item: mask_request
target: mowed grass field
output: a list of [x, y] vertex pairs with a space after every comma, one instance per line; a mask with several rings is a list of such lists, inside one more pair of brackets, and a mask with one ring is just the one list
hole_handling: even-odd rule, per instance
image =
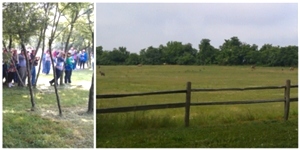
[[[202, 148], [221, 148], [225, 147], [244, 148], [260, 147], [264, 148], [275, 147], [298, 147], [298, 102], [291, 102], [290, 116], [288, 121], [283, 121], [284, 105], [282, 101], [274, 103], [231, 105], [197, 106], [192, 106], [190, 112], [190, 127], [184, 128], [184, 108], [151, 110], [145, 111], [105, 114], [97, 114], [96, 119], [96, 147], [157, 148], [155, 147], [168, 148], [181, 147]], [[180, 90], [185, 89], [188, 81], [192, 82], [192, 88], [240, 88], [258, 86], [280, 86], [285, 85], [286, 80], [290, 79], [292, 85], [298, 85], [298, 69], [291, 71], [287, 68], [281, 67], [257, 67], [253, 72], [249, 66], [188, 66], [164, 65], [162, 66], [105, 66], [97, 67], [96, 89], [96, 94], [121, 93], [131, 93], [176, 90]], [[232, 101], [251, 100], [268, 100], [284, 98], [284, 89], [274, 90], [234, 91], [210, 92], [192, 92], [191, 102]], [[164, 95], [142, 96], [121, 98], [105, 99], [97, 99], [96, 104], [96, 108], [104, 108], [155, 104], [185, 102], [185, 94], [169, 94]], [[298, 87], [291, 89], [291, 97], [298, 97]], [[99, 70], [105, 72], [105, 76], [100, 76]]]

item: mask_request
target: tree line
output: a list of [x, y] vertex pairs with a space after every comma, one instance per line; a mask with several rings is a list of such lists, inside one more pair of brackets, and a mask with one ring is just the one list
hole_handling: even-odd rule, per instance
[[138, 65], [136, 64], [152, 65], [170, 64], [172, 65], [248, 65], [271, 66], [291, 66], [298, 67], [298, 46], [291, 45], [283, 47], [278, 46], [274, 46], [271, 44], [264, 44], [259, 50], [257, 45], [252, 45], [242, 42], [235, 36], [227, 40], [218, 48], [212, 46], [209, 39], [202, 39], [196, 50], [190, 43], [182, 44], [182, 42], [174, 41], [170, 41], [165, 45], [160, 45], [157, 47], [149, 46], [148, 48], [140, 50], [139, 54], [135, 53], [131, 53], [124, 47], [115, 48], [112, 50], [103, 50], [103, 46], [96, 46], [96, 65]]

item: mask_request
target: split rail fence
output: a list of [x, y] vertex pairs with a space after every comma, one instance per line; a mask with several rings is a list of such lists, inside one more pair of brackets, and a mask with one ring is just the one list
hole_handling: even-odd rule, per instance
[[[284, 120], [288, 120], [290, 106], [290, 102], [297, 102], [299, 97], [290, 98], [290, 88], [298, 88], [298, 85], [291, 85], [291, 80], [286, 80], [286, 85], [282, 86], [271, 86], [257, 87], [235, 88], [226, 88], [204, 89], [191, 89], [191, 82], [187, 82], [186, 89], [184, 90], [163, 91], [153, 92], [141, 93], [119, 94], [106, 94], [96, 95], [97, 100], [113, 98], [117, 98], [135, 96], [158, 95], [165, 94], [169, 94], [186, 93], [186, 98], [185, 102], [178, 103], [158, 104], [147, 105], [133, 106], [123, 107], [109, 108], [105, 108], [97, 109], [96, 112], [97, 114], [112, 113], [126, 112], [137, 111], [142, 111], [146, 110], [159, 109], [178, 108], [185, 107], [185, 119], [184, 117], [185, 126], [188, 127], [190, 118], [190, 106], [213, 105], [223, 105], [246, 104], [261, 103], [284, 102]], [[199, 102], [191, 103], [191, 92], [202, 92], [225, 91], [234, 91], [257, 90], [265, 90], [268, 89], [284, 89], [284, 99], [262, 100], [257, 100], [237, 101], [233, 101], [211, 102]]]

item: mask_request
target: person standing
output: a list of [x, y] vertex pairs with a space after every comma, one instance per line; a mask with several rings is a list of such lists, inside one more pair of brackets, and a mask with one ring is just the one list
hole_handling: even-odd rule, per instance
[[17, 70], [14, 62], [13, 61], [15, 60], [11, 59], [9, 64], [8, 73], [8, 79], [7, 77], [8, 81], [7, 79], [8, 86], [9, 88], [15, 85], [12, 84], [12, 80], [14, 79], [14, 76]]
[[46, 52], [44, 52], [42, 56], [42, 73], [46, 74]]
[[55, 69], [56, 81], [55, 78], [50, 81], [49, 82], [51, 86], [53, 85], [51, 84], [55, 83], [57, 86], [58, 84], [58, 82], [57, 82], [61, 75], [64, 65], [64, 54], [65, 53], [61, 52], [57, 55], [57, 60]]
[[50, 54], [49, 50], [47, 50], [45, 56], [45, 74], [48, 75], [50, 71], [51, 65], [51, 61]]
[[25, 86], [26, 80], [27, 75], [26, 77], [26, 70], [27, 72], [26, 67], [26, 61], [25, 57], [26, 53], [25, 50], [21, 50], [21, 54], [20, 52], [18, 59], [19, 57], [19, 65], [18, 72], [20, 76], [20, 80], [19, 81], [18, 86]]
[[67, 55], [65, 66], [65, 84], [69, 83], [69, 84], [71, 83], [71, 79], [73, 67], [74, 60], [72, 54], [71, 56], [71, 52], [68, 52]]
[[17, 84], [19, 82], [19, 78], [17, 74], [18, 64], [18, 53], [16, 49], [13, 49], [12, 52], [12, 58], [11, 58], [13, 61], [14, 66], [15, 64], [16, 71], [12, 74], [14, 74], [13, 77], [14, 84]]
[[87, 60], [87, 54], [84, 48], [82, 51], [82, 54], [80, 56], [80, 70], [82, 66], [83, 70], [85, 65], [85, 64]]
[[9, 52], [5, 49], [3, 49], [2, 55], [3, 53], [2, 68], [3, 75], [2, 77], [2, 81], [5, 77], [5, 83], [9, 83], [7, 82], [8, 80], [8, 70], [10, 57]]
[[31, 74], [31, 83], [34, 87], [36, 84], [36, 67], [38, 64], [38, 62], [39, 58], [34, 56], [36, 55], [36, 51], [34, 50], [32, 50], [30, 56], [30, 60]]
[[73, 65], [73, 70], [77, 69], [76, 68], [77, 62], [77, 53], [75, 49], [73, 48], [75, 47], [70, 47], [72, 48], [68, 51], [71, 53], [71, 57], [72, 56], [74, 61], [72, 65]]
[[76, 55], [77, 57], [77, 66], [80, 67], [81, 63], [80, 59], [82, 52], [83, 51], [78, 51]]

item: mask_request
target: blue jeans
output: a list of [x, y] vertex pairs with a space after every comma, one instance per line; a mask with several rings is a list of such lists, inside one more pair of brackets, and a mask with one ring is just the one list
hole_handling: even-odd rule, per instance
[[46, 73], [46, 61], [44, 59], [42, 62], [42, 73]]
[[31, 80], [32, 85], [35, 85], [36, 83], [35, 84], [36, 80], [36, 70], [35, 66], [32, 66], [31, 72], [31, 76], [32, 82]]
[[74, 60], [73, 66], [73, 70], [76, 69], [77, 61], [78, 60]]
[[72, 70], [65, 70], [65, 83], [71, 83], [71, 80]]
[[50, 61], [46, 61], [45, 64], [45, 71], [47, 72], [44, 72], [48, 75], [50, 71]]
[[53, 84], [54, 83], [58, 85], [58, 82], [57, 82], [61, 75], [61, 73], [62, 71], [56, 68], [55, 70], [56, 74], [56, 80], [57, 78], [56, 82], [55, 79], [53, 79], [48, 83]]

